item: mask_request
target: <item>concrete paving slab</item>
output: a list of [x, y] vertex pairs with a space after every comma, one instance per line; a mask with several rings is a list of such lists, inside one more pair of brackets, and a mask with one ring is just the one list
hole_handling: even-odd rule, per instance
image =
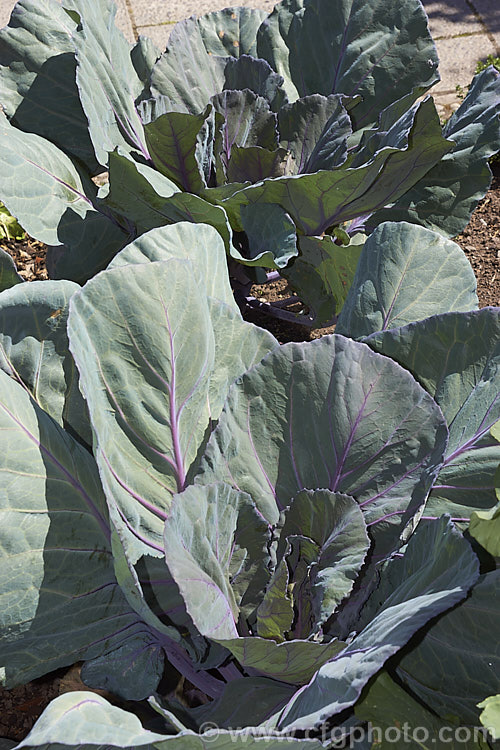
[[228, 0], [133, 0], [132, 5], [133, 21], [137, 27], [166, 23], [176, 22], [192, 15], [199, 16], [211, 11], [222, 9], [231, 5], [238, 5], [253, 8], [261, 8], [271, 12], [275, 4], [275, 0], [236, 0], [232, 2]]
[[135, 36], [131, 18], [129, 12], [126, 2], [126, 0], [114, 0], [117, 4], [116, 24], [124, 34], [130, 43], [135, 41]]
[[168, 40], [169, 35], [174, 27], [175, 23], [173, 22], [160, 25], [141, 26], [137, 27], [137, 31], [138, 35], [149, 37], [161, 52], [165, 50]]
[[8, 24], [10, 17], [12, 11], [15, 3], [10, 0], [0, 0], [0, 28], [2, 28]]
[[500, 57], [500, 0], [471, 0], [471, 4], [474, 8], [481, 18], [493, 40], [496, 48], [496, 54]]
[[436, 40], [436, 44], [440, 61], [439, 70], [441, 77], [441, 82], [432, 88], [433, 93], [454, 92], [457, 85], [467, 88], [475, 74], [477, 62], [495, 51], [494, 45], [486, 34], [481, 34], [467, 37], [451, 38]]
[[472, 11], [470, 6], [466, 0], [455, 0], [451, 3], [441, 0], [429, 0], [423, 3], [429, 19], [429, 26], [432, 36], [436, 39], [442, 37], [448, 37], [465, 34], [476, 33], [482, 33], [484, 29], [479, 19]]

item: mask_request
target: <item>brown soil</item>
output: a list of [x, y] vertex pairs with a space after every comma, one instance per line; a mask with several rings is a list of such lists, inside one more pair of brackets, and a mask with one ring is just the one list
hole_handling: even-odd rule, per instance
[[25, 281], [45, 280], [49, 277], [45, 266], [46, 246], [28, 236], [24, 241], [0, 239], [0, 247], [12, 256], [17, 267], [18, 272]]
[[[478, 296], [481, 307], [500, 304], [500, 161], [493, 164], [494, 178], [491, 188], [474, 213], [469, 224], [462, 234], [456, 238], [471, 263], [478, 281]], [[60, 670], [20, 687], [10, 690], [0, 689], [0, 736], [18, 741], [24, 738], [46, 706], [57, 695], [74, 690], [87, 689], [80, 680], [78, 665], [66, 670]], [[28, 281], [48, 278], [45, 266], [45, 246], [28, 238], [23, 241], [0, 241], [0, 246], [12, 255], [21, 276]], [[277, 321], [257, 311], [251, 311], [247, 316], [249, 320], [269, 329], [281, 342], [309, 340], [331, 332], [333, 327], [309, 330], [305, 327], [282, 321]], [[257, 298], [273, 301], [284, 299], [291, 294], [285, 281], [279, 280], [267, 284], [253, 287], [252, 294]]]

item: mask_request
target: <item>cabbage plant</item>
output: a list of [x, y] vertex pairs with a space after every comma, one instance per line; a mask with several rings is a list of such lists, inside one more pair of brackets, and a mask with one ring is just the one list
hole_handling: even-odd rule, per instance
[[[157, 713], [145, 719], [93, 692], [70, 693], [53, 700], [20, 748], [137, 748], [259, 746], [269, 749], [289, 742], [316, 750], [367, 725], [390, 726], [404, 718], [436, 735], [443, 726], [479, 723], [479, 703], [496, 694], [500, 661], [497, 636], [500, 579], [492, 556], [462, 533], [471, 515], [495, 507], [495, 471], [500, 461], [500, 445], [489, 432], [500, 417], [500, 308], [478, 309], [473, 272], [458, 245], [431, 231], [405, 222], [381, 224], [367, 240], [335, 334], [310, 342], [279, 345], [270, 333], [243, 321], [230, 287], [223, 239], [212, 226], [181, 222], [146, 232], [118, 253], [107, 269], [81, 287], [69, 280], [18, 283], [0, 294], [0, 469], [2, 481], [0, 539], [0, 663], [3, 682], [8, 688], [80, 660], [86, 685], [106, 689], [127, 701], [148, 701]], [[177, 690], [163, 690], [165, 675], [180, 681]]]
[[[420, 98], [439, 80], [437, 54], [420, 0], [283, 0], [271, 12], [235, 7], [176, 24], [163, 55], [144, 37], [131, 46], [114, 25], [115, 6], [111, 0], [19, 0], [8, 26], [0, 32], [1, 176], [0, 198], [32, 236], [48, 244], [51, 278], [84, 282], [105, 266], [129, 242], [152, 228], [180, 221], [211, 224], [223, 236], [239, 304], [252, 303], [247, 294], [251, 281], [266, 278], [265, 273], [283, 273], [310, 310], [301, 320], [318, 325], [334, 319], [346, 297], [365, 238], [381, 221], [406, 220], [454, 237], [461, 230], [492, 179], [486, 159], [500, 149], [500, 73], [491, 66], [476, 77], [463, 104], [442, 128], [432, 98]], [[110, 177], [99, 188], [90, 177], [106, 171]]]

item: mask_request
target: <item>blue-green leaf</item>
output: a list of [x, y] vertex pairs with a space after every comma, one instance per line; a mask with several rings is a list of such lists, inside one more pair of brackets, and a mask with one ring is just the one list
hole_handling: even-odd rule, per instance
[[77, 82], [84, 111], [87, 118], [89, 131], [98, 162], [106, 167], [109, 153], [119, 146], [128, 152], [135, 151], [148, 159], [143, 127], [134, 102], [141, 95], [144, 85], [135, 68], [131, 58], [131, 46], [114, 23], [117, 8], [113, 0], [64, 0], [65, 7], [76, 10], [81, 18], [81, 28], [73, 36], [77, 60]]
[[363, 249], [349, 293], [337, 323], [336, 332], [357, 338], [411, 323], [429, 316], [452, 311], [466, 311], [477, 308], [476, 279], [466, 256], [458, 245], [429, 230], [404, 222], [387, 222], [380, 226], [369, 236]]
[[78, 387], [78, 377], [72, 356], [69, 351], [66, 327], [68, 315], [69, 299], [80, 288], [70, 281], [43, 281], [17, 286], [0, 295], [0, 368], [12, 378], [25, 387], [36, 403], [62, 426], [69, 427], [89, 444], [93, 441], [86, 406]]
[[89, 135], [87, 119], [83, 111], [76, 82], [76, 64], [73, 37], [78, 26], [57, 0], [21, 0], [16, 5], [9, 25], [0, 31], [0, 100], [5, 113], [15, 126], [26, 132], [31, 132], [46, 138], [87, 165], [90, 171], [95, 172], [100, 170]]
[[449, 438], [444, 465], [435, 482], [426, 507], [426, 515], [440, 515], [445, 512], [458, 517], [469, 517], [472, 510], [491, 508], [496, 502], [494, 475], [500, 460], [500, 446], [490, 434], [491, 428], [500, 416], [500, 310], [495, 307], [465, 313], [448, 313], [369, 337], [366, 342], [375, 349], [397, 361], [411, 372], [433, 397], [442, 410], [449, 428]]
[[290, 100], [317, 93], [327, 96], [333, 93], [362, 96], [363, 100], [353, 112], [358, 129], [375, 121], [378, 112], [392, 102], [411, 92], [415, 99], [439, 79], [436, 72], [438, 63], [437, 52], [428, 29], [426, 15], [419, 0], [373, 0], [369, 4], [363, 0], [339, 0], [333, 4], [330, 0], [283, 0], [260, 27], [257, 36], [257, 51], [285, 80], [284, 87]]
[[447, 436], [442, 414], [431, 397], [399, 365], [373, 352], [365, 345], [334, 335], [308, 343], [284, 345], [269, 354], [233, 385], [216, 429], [210, 438], [197, 481], [205, 483], [223, 480], [250, 494], [265, 517], [272, 523], [277, 522], [280, 512], [302, 488], [323, 488], [352, 495], [362, 507], [366, 523], [383, 549], [392, 549], [405, 524], [425, 499], [435, 474], [441, 464]]
[[487, 159], [500, 150], [500, 120], [499, 116], [500, 94], [500, 72], [491, 66], [474, 78], [469, 91], [461, 105], [453, 114], [443, 129], [444, 136], [456, 144], [454, 150], [448, 154], [391, 207], [378, 212], [370, 220], [370, 225], [389, 220], [398, 221], [405, 220], [426, 226], [449, 237], [456, 236], [465, 228], [476, 205], [486, 192], [491, 182], [491, 172]]

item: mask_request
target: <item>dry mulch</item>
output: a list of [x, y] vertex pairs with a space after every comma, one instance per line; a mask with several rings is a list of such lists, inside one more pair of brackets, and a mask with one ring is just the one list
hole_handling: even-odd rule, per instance
[[0, 247], [11, 255], [17, 267], [18, 273], [25, 281], [44, 280], [48, 279], [48, 276], [45, 264], [46, 246], [42, 243], [28, 237], [24, 240], [14, 240], [0, 239]]
[[[467, 228], [456, 239], [468, 257], [478, 280], [478, 296], [481, 307], [500, 304], [500, 161], [493, 164], [494, 178], [490, 189], [475, 211]], [[74, 666], [69, 669], [58, 670], [26, 685], [8, 690], [0, 688], [0, 736], [17, 741], [23, 740], [48, 703], [58, 695], [73, 690], [87, 689], [80, 680], [78, 666]], [[0, 246], [12, 255], [22, 277], [28, 281], [48, 278], [45, 266], [45, 247], [40, 243], [28, 238], [23, 241], [0, 241]], [[276, 321], [256, 311], [249, 314], [248, 318], [273, 332], [279, 341], [302, 341], [318, 337], [332, 331], [332, 327], [308, 331], [304, 327], [281, 321]], [[279, 280], [263, 286], [255, 286], [252, 291], [253, 295], [272, 301], [288, 297], [290, 292], [285, 281]]]

